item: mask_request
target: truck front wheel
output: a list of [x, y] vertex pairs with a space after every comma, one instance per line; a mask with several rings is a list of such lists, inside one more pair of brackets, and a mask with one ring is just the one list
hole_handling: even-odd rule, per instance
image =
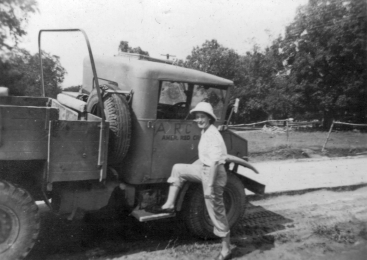
[[8, 182], [4, 181], [0, 181], [0, 258], [9, 260], [22, 259], [27, 255], [32, 248], [38, 236], [40, 224], [38, 208], [30, 194], [25, 190], [15, 186]]
[[[206, 208], [201, 184], [194, 184], [188, 192], [183, 211], [184, 222], [191, 233], [196, 236], [204, 239], [216, 237], [213, 232], [213, 225]], [[234, 230], [241, 220], [245, 212], [246, 202], [244, 187], [241, 181], [233, 173], [228, 173], [228, 178], [227, 183], [224, 189], [223, 198], [226, 210], [227, 218], [231, 230]]]

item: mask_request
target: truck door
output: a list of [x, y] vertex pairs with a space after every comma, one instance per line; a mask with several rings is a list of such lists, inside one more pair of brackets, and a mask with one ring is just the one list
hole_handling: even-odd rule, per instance
[[159, 119], [155, 121], [154, 128], [152, 163], [152, 174], [151, 178], [155, 179], [168, 178], [170, 175], [173, 165], [177, 163], [193, 163], [198, 157], [198, 143], [200, 139], [200, 131], [195, 122], [191, 120], [169, 120]]
[[198, 152], [197, 148], [200, 137], [200, 131], [196, 124], [192, 120], [188, 118], [190, 107], [191, 98], [190, 89], [192, 94], [193, 86], [186, 83], [163, 81], [160, 86], [159, 100], [157, 110], [157, 119], [154, 124], [151, 179], [165, 179], [169, 177], [171, 172], [172, 166], [177, 163], [191, 163], [196, 160], [198, 156]]

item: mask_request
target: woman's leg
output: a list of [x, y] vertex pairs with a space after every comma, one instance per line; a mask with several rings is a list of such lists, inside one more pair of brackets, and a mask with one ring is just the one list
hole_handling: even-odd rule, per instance
[[228, 233], [227, 236], [222, 238], [222, 247], [221, 254], [224, 256], [228, 255], [231, 251], [230, 244], [230, 233]]
[[[230, 233], [228, 221], [226, 215], [225, 206], [223, 200], [223, 189], [226, 184], [227, 180], [227, 176], [223, 165], [218, 166], [217, 178], [214, 183], [213, 190], [214, 199], [205, 199], [205, 203], [210, 217], [213, 223], [214, 227], [214, 234], [222, 238], [222, 246], [221, 255], [226, 256], [231, 252], [230, 245]], [[203, 175], [203, 190], [207, 189], [207, 184], [206, 180], [207, 178], [206, 174], [208, 174], [208, 169], [204, 169], [202, 173]]]
[[179, 192], [185, 181], [197, 182], [201, 182], [201, 177], [200, 173], [202, 165], [192, 164], [175, 164], [172, 169], [171, 175], [167, 182], [171, 183], [167, 199], [164, 205], [162, 205], [162, 209], [170, 209], [175, 207], [175, 203]]
[[171, 209], [175, 207], [175, 202], [180, 189], [181, 188], [173, 184], [171, 184], [169, 188], [169, 191], [167, 199], [165, 203], [166, 204], [163, 204], [161, 208], [164, 209]]

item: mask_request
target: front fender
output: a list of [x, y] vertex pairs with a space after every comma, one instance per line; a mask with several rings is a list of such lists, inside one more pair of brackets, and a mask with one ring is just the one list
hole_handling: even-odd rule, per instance
[[259, 171], [252, 165], [243, 159], [240, 158], [232, 155], [227, 155], [227, 156], [226, 160], [227, 164], [234, 163], [235, 165], [231, 171], [234, 174], [239, 177], [245, 188], [251, 191], [256, 194], [264, 194], [265, 192], [265, 185], [262, 184], [249, 178], [243, 174], [238, 172], [238, 165], [240, 165], [249, 169], [250, 169], [259, 175]]
[[246, 161], [245, 160], [235, 156], [231, 155], [228, 154], [226, 160], [227, 163], [232, 163], [243, 166], [244, 167], [248, 168], [254, 171], [255, 173], [259, 174], [259, 172], [256, 168]]
[[249, 178], [243, 174], [233, 171], [231, 172], [236, 175], [241, 181], [243, 184], [245, 188], [254, 193], [260, 195], [265, 193], [265, 185], [258, 182]]

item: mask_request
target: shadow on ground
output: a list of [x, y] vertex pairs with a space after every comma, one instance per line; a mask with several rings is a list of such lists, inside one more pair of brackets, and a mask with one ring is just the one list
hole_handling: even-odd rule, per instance
[[[204, 241], [191, 236], [179, 218], [145, 223], [138, 223], [134, 218], [117, 216], [113, 214], [92, 213], [85, 216], [83, 220], [71, 221], [53, 215], [46, 211], [42, 216], [42, 225], [38, 241], [26, 260], [37, 260], [46, 259], [50, 260], [67, 259], [77, 260], [110, 257], [119, 257], [145, 251], [147, 252], [200, 244], [219, 244], [221, 240], [214, 240]], [[287, 219], [280, 215], [249, 203], [245, 216], [232, 234], [231, 242], [234, 247], [234, 257], [240, 257], [256, 250], [266, 251], [274, 247], [274, 237], [268, 233], [283, 229], [293, 220]]]
[[235, 231], [232, 232], [232, 236], [231, 243], [236, 246], [233, 252], [234, 257], [239, 257], [257, 250], [263, 251], [272, 249], [274, 247], [275, 237], [270, 233], [277, 231], [293, 227], [293, 220], [286, 218], [281, 215], [265, 209], [260, 206], [255, 206], [248, 202], [246, 213], [243, 219]]

